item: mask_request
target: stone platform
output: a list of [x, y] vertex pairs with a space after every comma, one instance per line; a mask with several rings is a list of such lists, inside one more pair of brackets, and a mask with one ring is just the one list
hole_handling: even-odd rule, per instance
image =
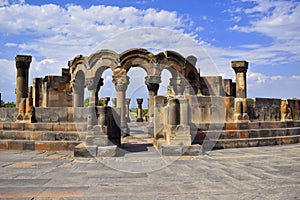
[[132, 152], [126, 152], [122, 157], [105, 158], [101, 159], [87, 158], [74, 159], [72, 152], [68, 151], [51, 152], [25, 151], [0, 151], [0, 198], [31, 199], [139, 199], [174, 199], [178, 200], [185, 199], [262, 199], [298, 199], [300, 195], [299, 173], [300, 165], [300, 144], [295, 145], [273, 146], [236, 149], [229, 149], [213, 151], [204, 156], [186, 157], [162, 157], [149, 146], [148, 151]]

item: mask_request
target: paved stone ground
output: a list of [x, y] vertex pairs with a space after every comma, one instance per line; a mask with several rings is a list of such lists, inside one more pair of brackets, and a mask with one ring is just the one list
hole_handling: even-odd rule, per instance
[[221, 150], [211, 152], [207, 155], [202, 155], [194, 157], [161, 157], [149, 143], [149, 138], [144, 137], [139, 126], [134, 134], [136, 138], [132, 137], [124, 140], [124, 155], [119, 157], [97, 159], [73, 158], [72, 152], [0, 151], [0, 198], [43, 199], [61, 198], [72, 199], [159, 199], [231, 199], [300, 199], [300, 144], [293, 145]]

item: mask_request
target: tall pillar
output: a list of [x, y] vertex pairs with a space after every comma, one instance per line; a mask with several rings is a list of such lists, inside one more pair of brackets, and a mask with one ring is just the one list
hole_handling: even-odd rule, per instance
[[143, 111], [142, 107], [143, 99], [142, 98], [138, 98], [136, 99], [138, 104], [137, 115], [137, 122], [143, 122]]
[[127, 122], [130, 122], [130, 108], [129, 108], [131, 100], [130, 98], [126, 98], [126, 116]]
[[248, 62], [246, 61], [232, 61], [232, 67], [234, 70], [236, 74], [236, 97], [239, 98], [247, 98], [246, 78], [246, 74], [248, 67]]
[[149, 94], [148, 101], [148, 111], [149, 121], [150, 123], [153, 122], [154, 112], [154, 98], [157, 94], [159, 87], [160, 82], [161, 84], [161, 77], [156, 75], [152, 75], [150, 76], [146, 76], [145, 79], [145, 83], [147, 86]]
[[89, 97], [88, 114], [88, 120], [87, 118], [88, 129], [94, 128], [92, 127], [96, 125], [97, 125], [97, 121], [98, 121], [97, 117], [96, 108], [96, 84], [94, 78], [87, 78], [85, 82], [89, 92]]
[[17, 55], [15, 58], [16, 67], [17, 71], [16, 88], [16, 107], [19, 107], [19, 104], [22, 98], [27, 98], [28, 96], [28, 83], [29, 73], [30, 64], [32, 60], [32, 57], [27, 55]]
[[113, 83], [115, 84], [116, 94], [116, 104], [117, 108], [120, 108], [120, 124], [121, 132], [123, 136], [129, 135], [129, 131], [125, 115], [126, 113], [125, 101], [126, 91], [129, 84], [129, 77], [125, 75], [121, 76], [113, 76]]

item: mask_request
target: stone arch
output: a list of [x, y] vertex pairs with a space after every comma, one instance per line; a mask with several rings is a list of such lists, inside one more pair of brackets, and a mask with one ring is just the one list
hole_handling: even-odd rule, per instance
[[128, 72], [129, 71], [131, 67], [140, 67], [146, 71], [147, 75], [154, 74], [155, 69], [152, 67], [155, 65], [156, 61], [154, 54], [145, 49], [141, 48], [132, 48], [121, 53], [120, 56], [120, 66]]
[[104, 69], [103, 69], [103, 73], [107, 68], [111, 68], [112, 71], [118, 67], [120, 66], [119, 59], [119, 55], [114, 51], [106, 49], [102, 50], [100, 50], [95, 53], [91, 54], [87, 59], [89, 67], [87, 68], [94, 70], [95, 72], [100, 68], [106, 68]]

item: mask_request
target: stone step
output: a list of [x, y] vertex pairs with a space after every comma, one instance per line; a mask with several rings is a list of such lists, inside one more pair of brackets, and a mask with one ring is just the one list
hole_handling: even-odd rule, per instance
[[297, 120], [293, 121], [272, 121], [252, 122], [235, 122], [215, 123], [204, 123], [196, 124], [194, 125], [194, 129], [198, 129], [199, 131], [216, 130], [239, 130], [258, 129], [270, 129], [287, 128], [300, 127], [300, 120]]
[[193, 143], [198, 143], [203, 140], [206, 137], [213, 139], [233, 139], [254, 138], [274, 137], [279, 136], [287, 136], [300, 135], [300, 127], [295, 127], [297, 128], [287, 128], [267, 129], [259, 129], [239, 130], [226, 130], [202, 131], [198, 131], [195, 136], [194, 134], [192, 137], [193, 141]]
[[76, 146], [81, 143], [79, 142], [81, 141], [40, 141], [22, 140], [0, 140], [0, 150], [22, 150], [41, 151], [74, 151], [75, 146]]
[[6, 130], [25, 131], [83, 131], [87, 130], [87, 124], [85, 123], [22, 123], [6, 122], [2, 123], [0, 123], [0, 131], [2, 130]]
[[274, 137], [254, 138], [234, 139], [224, 139], [212, 140], [208, 140], [203, 143], [202, 144], [202, 148], [205, 150], [206, 147], [213, 146], [213, 149], [237, 148], [253, 147], [264, 146], [283, 145], [300, 143], [300, 135], [293, 135], [291, 136], [278, 136]]
[[2, 139], [21, 140], [26, 140], [45, 141], [60, 141], [64, 140], [69, 141], [77, 141], [84, 140], [86, 135], [87, 135], [87, 132], [83, 131], [79, 132], [80, 131], [73, 132], [75, 131], [67, 131], [69, 132], [61, 131], [15, 131], [10, 130], [8, 131], [0, 131], [0, 140]]

